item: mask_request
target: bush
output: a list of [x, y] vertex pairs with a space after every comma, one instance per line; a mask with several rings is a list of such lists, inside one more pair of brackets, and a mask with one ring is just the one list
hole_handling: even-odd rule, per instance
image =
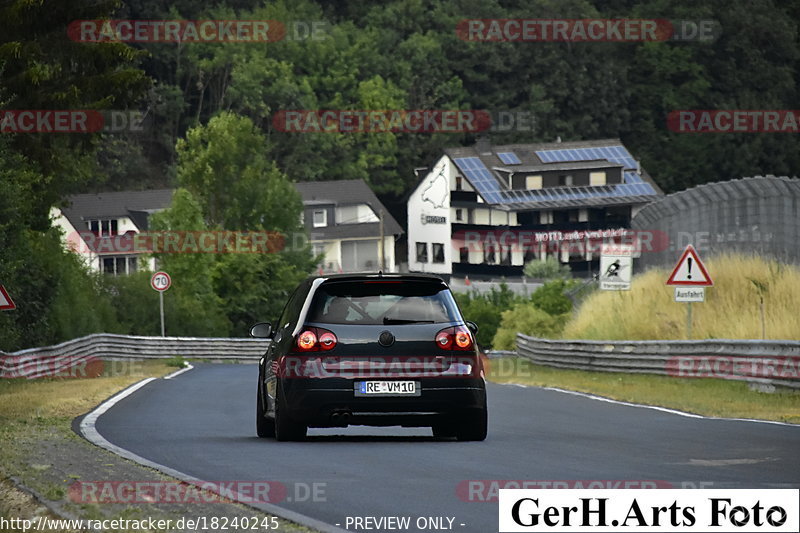
[[531, 297], [531, 302], [540, 309], [551, 315], [558, 315], [568, 313], [572, 308], [572, 302], [564, 293], [565, 289], [568, 288], [568, 283], [563, 280], [556, 280], [545, 284], [534, 292]]
[[555, 256], [549, 256], [544, 260], [535, 260], [528, 263], [524, 266], [524, 274], [528, 277], [544, 280], [559, 279], [566, 279], [571, 277], [571, 270], [568, 264], [562, 264]]
[[502, 312], [509, 309], [521, 299], [508, 288], [506, 283], [501, 283], [498, 288], [494, 288], [484, 293], [480, 293], [474, 290], [468, 293], [458, 293], [454, 295], [465, 319], [475, 322], [479, 327], [477, 338], [478, 344], [483, 347], [490, 347], [500, 322]]
[[153, 290], [150, 284], [152, 273], [148, 271], [140, 271], [126, 276], [104, 276], [103, 283], [107, 292], [110, 296], [114, 307], [117, 311], [117, 319], [119, 323], [119, 332], [123, 334], [134, 335], [156, 336], [160, 334], [159, 297], [157, 292]]
[[[547, 283], [534, 292], [529, 300], [514, 294], [504, 282], [497, 288], [481, 294], [475, 291], [455, 295], [465, 319], [475, 322], [479, 327], [477, 341], [480, 346], [488, 348], [503, 349], [496, 344], [502, 319], [508, 311], [520, 306], [526, 307], [538, 312], [537, 316], [542, 317], [530, 334], [534, 334], [539, 329], [546, 333], [553, 330], [553, 325], [543, 318], [549, 316], [556, 316], [559, 320], [558, 332], [562, 326], [563, 318], [572, 310], [572, 302], [563, 292], [571, 285], [567, 280], [555, 280]], [[506, 333], [501, 337], [504, 347], [513, 342], [516, 331]]]
[[500, 350], [516, 350], [516, 334], [519, 332], [524, 334], [538, 337], [555, 338], [559, 337], [569, 317], [568, 314], [551, 315], [536, 306], [528, 304], [520, 304], [502, 313], [501, 323], [493, 339], [493, 348]]

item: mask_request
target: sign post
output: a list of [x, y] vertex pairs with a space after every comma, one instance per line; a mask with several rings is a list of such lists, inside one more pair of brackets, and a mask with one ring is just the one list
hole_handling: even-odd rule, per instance
[[0, 285], [0, 310], [12, 310], [16, 309], [16, 305], [11, 298], [3, 285]]
[[706, 268], [693, 246], [691, 244], [686, 247], [668, 279], [666, 284], [674, 287], [674, 298], [676, 302], [687, 302], [687, 338], [692, 339], [692, 302], [704, 302], [705, 294], [705, 287], [712, 286], [713, 282]]
[[151, 287], [155, 290], [159, 292], [160, 310], [161, 336], [164, 337], [165, 333], [164, 306], [164, 292], [171, 287], [171, 278], [166, 272], [160, 271], [153, 274], [151, 278]]
[[612, 243], [602, 245], [601, 250], [599, 280], [601, 290], [613, 290], [617, 291], [630, 290], [632, 274], [633, 256], [633, 246]]

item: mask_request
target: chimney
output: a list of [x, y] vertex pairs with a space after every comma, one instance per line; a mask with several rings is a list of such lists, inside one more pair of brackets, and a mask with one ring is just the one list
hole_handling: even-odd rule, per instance
[[557, 136], [555, 142], [557, 143], [561, 143], [562, 141], [560, 136], [561, 135]]
[[475, 148], [480, 155], [491, 155], [491, 143], [490, 139], [488, 135], [481, 135], [476, 138]]

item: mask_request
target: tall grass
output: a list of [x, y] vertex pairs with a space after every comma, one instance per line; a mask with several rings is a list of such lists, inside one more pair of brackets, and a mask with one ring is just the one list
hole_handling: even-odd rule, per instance
[[[762, 339], [760, 293], [764, 295], [764, 311], [767, 339], [800, 340], [800, 268], [752, 256], [725, 254], [704, 261], [715, 285], [706, 289], [705, 303], [692, 303], [693, 319], [692, 338], [697, 339]], [[564, 329], [563, 338], [634, 340], [656, 339], [675, 340], [686, 338], [687, 304], [674, 302], [674, 289], [664, 284], [670, 272], [663, 269], [653, 269], [634, 277], [630, 291], [599, 291], [589, 296], [575, 313]]]

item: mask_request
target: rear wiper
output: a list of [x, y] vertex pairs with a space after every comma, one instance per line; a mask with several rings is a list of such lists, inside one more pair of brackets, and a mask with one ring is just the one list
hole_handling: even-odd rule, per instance
[[429, 323], [434, 323], [434, 320], [422, 320], [406, 319], [392, 318], [384, 317], [383, 322], [385, 325], [392, 324], [408, 324]]

